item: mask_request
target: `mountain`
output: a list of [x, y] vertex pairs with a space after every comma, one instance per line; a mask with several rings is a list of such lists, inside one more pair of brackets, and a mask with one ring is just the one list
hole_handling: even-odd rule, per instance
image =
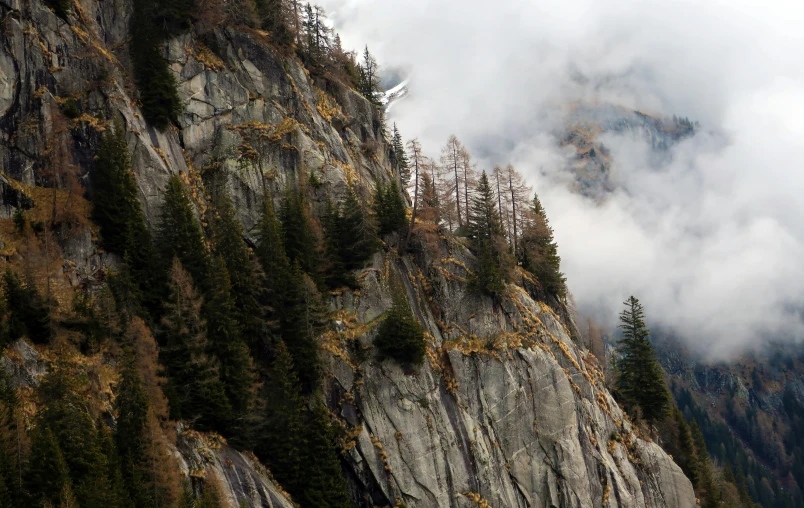
[[[31, 470], [50, 456], [67, 479], [53, 495], [62, 506], [114, 490], [118, 473], [128, 483], [137, 464], [114, 469], [128, 419], [120, 411], [121, 391], [128, 386], [127, 354], [135, 355], [151, 407], [157, 407], [163, 390], [171, 401], [183, 400], [173, 392], [198, 378], [174, 378], [176, 343], [167, 336], [174, 322], [147, 319], [147, 311], [123, 308], [118, 290], [144, 284], [143, 279], [119, 279], [135, 266], [130, 253], [103, 248], [111, 235], [92, 219], [102, 200], [96, 177], [106, 136], [121, 129], [145, 223], [158, 239], [180, 231], [161, 231], [168, 184], [185, 189], [194, 211], [183, 218], [200, 227], [204, 252], [232, 247], [216, 239], [211, 225], [221, 214], [212, 196], [228, 196], [243, 232], [239, 240], [253, 263], [254, 249], [266, 240], [257, 233], [266, 199], [283, 208], [295, 191], [306, 204], [304, 215], [317, 239], [327, 227], [331, 203], [368, 202], [375, 190], [396, 179], [380, 110], [350, 85], [283, 46], [275, 32], [234, 24], [233, 5], [195, 4], [191, 21], [154, 45], [152, 75], [137, 74], [129, 45], [140, 43], [135, 17], [143, 5], [129, 0], [57, 2], [0, 0], [0, 192], [3, 269], [21, 280], [27, 307], [47, 317], [26, 324], [21, 338], [9, 337], [3, 362], [14, 383], [16, 396], [1, 401], [16, 423], [4, 423], [2, 445], [11, 429], [32, 436]], [[480, 264], [464, 239], [447, 235], [437, 224], [417, 223], [407, 249], [396, 232], [388, 235], [356, 269], [324, 267], [328, 247], [317, 246], [312, 256], [295, 259], [309, 271], [291, 286], [311, 300], [325, 284], [312, 279], [326, 269], [357, 282], [322, 292], [315, 320], [314, 350], [294, 360], [320, 359], [322, 378], [303, 398], [303, 424], [321, 430], [298, 441], [319, 448], [299, 449], [302, 468], [325, 462], [334, 449], [352, 506], [462, 507], [477, 506], [696, 506], [692, 484], [669, 456], [623, 413], [609, 392], [596, 359], [577, 344], [578, 332], [563, 300], [536, 290], [524, 273], [493, 298], [471, 289], [468, 281]], [[323, 506], [314, 496], [337, 490], [340, 480], [315, 476], [287, 477], [291, 472], [262, 466], [259, 459], [276, 460], [279, 447], [296, 440], [298, 430], [287, 426], [284, 438], [255, 455], [235, 424], [206, 423], [203, 417], [177, 421], [162, 412], [152, 442], [169, 450], [163, 478], [180, 475], [189, 497], [206, 506]], [[377, 356], [374, 340], [399, 294], [426, 337], [426, 359], [420, 366], [403, 366]], [[246, 392], [277, 389], [280, 351], [273, 329], [294, 323], [263, 321], [272, 344], [265, 351], [257, 337], [241, 332], [260, 381], [227, 396], [233, 402]], [[159, 58], [165, 59], [181, 108], [162, 128], [147, 120], [144, 86], [158, 80]], [[49, 416], [58, 409], [81, 423], [72, 428], [96, 446], [109, 471], [94, 472], [60, 429], [67, 420]], [[196, 306], [210, 321], [230, 306], [204, 305], [241, 281], [226, 277], [207, 284], [184, 262], [200, 294]], [[248, 370], [242, 360], [226, 361], [231, 341], [194, 354], [190, 366], [204, 365], [209, 355], [220, 364], [197, 375], [224, 377]], [[258, 430], [266, 421], [292, 414], [259, 413], [259, 404], [247, 418]], [[7, 280], [4, 326], [19, 318]], [[63, 405], [48, 392], [55, 383], [81, 404]], [[133, 338], [136, 327], [151, 327], [157, 342]], [[193, 296], [174, 267], [174, 291]], [[11, 485], [8, 495], [26, 499], [37, 492]], [[292, 353], [304, 332], [282, 336]], [[152, 344], [150, 356], [129, 351]], [[167, 273], [154, 264], [139, 273]], [[35, 455], [45, 443], [57, 452]], [[166, 25], [174, 13], [158, 10]], [[146, 477], [157, 469], [155, 462], [144, 469]], [[267, 406], [288, 400], [260, 399]], [[160, 7], [181, 10], [178, 1]], [[114, 434], [117, 445], [101, 436]], [[159, 96], [161, 106], [171, 93]]]

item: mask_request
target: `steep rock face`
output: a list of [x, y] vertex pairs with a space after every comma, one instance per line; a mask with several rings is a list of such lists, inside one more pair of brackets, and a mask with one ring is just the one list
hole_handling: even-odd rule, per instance
[[[343, 427], [344, 461], [355, 503], [363, 506], [404, 504], [411, 507], [496, 506], [694, 506], [691, 484], [661, 448], [638, 437], [605, 388], [592, 359], [572, 342], [574, 326], [558, 301], [551, 308], [535, 301], [522, 287], [512, 285], [498, 301], [468, 293], [466, 279], [475, 260], [460, 243], [418, 232], [415, 254], [399, 257], [393, 249], [376, 256], [372, 266], [361, 273], [362, 291], [333, 296], [332, 307], [338, 323], [321, 338], [328, 364], [327, 403]], [[75, 2], [67, 23], [38, 1], [0, 0], [0, 157], [3, 216], [29, 204], [28, 186], [44, 182], [48, 150], [57, 145], [78, 181], [86, 182], [100, 133], [116, 120], [124, 125], [144, 208], [152, 224], [157, 214], [165, 181], [171, 173], [183, 173], [195, 191], [202, 191], [201, 176], [222, 185], [232, 197], [247, 230], [254, 226], [263, 195], [277, 196], [287, 184], [315, 176], [316, 209], [327, 195], [339, 199], [352, 182], [365, 198], [376, 183], [391, 178], [379, 115], [363, 98], [351, 90], [320, 90], [297, 61], [277, 57], [260, 32], [222, 28], [198, 37], [189, 34], [170, 41], [163, 50], [176, 76], [184, 108], [178, 127], [159, 133], [143, 121], [128, 77], [126, 45], [131, 4], [125, 0]], [[286, 498], [256, 462], [226, 446], [214, 447], [186, 435], [177, 445], [188, 475], [200, 468], [214, 468], [228, 500], [246, 500], [249, 506], [289, 506]], [[429, 334], [428, 362], [413, 372], [404, 372], [393, 363], [366, 358], [378, 323], [391, 304], [390, 279], [403, 280], [411, 306]], [[62, 241], [64, 254], [78, 266], [113, 263], [114, 257], [98, 256], [88, 228]], [[80, 115], [67, 119], [61, 112], [69, 97], [78, 105]], [[206, 201], [203, 192], [193, 192], [201, 209]]]
[[[477, 506], [484, 499], [491, 506], [523, 507], [574, 506], [695, 506], [695, 498], [689, 481], [659, 446], [639, 438], [603, 385], [601, 372], [590, 355], [577, 349], [567, 328], [549, 306], [535, 302], [525, 290], [513, 284], [499, 301], [466, 292], [465, 276], [475, 260], [462, 245], [441, 240], [451, 250], [449, 257], [417, 256], [424, 267], [391, 253], [375, 257], [374, 266], [367, 271], [360, 295], [345, 294], [334, 304], [340, 311], [339, 329], [325, 336], [325, 347], [330, 353], [330, 404], [345, 426], [347, 461], [353, 485], [364, 506], [404, 503], [408, 507]], [[427, 363], [409, 373], [390, 361], [360, 360], [359, 352], [372, 342], [378, 318], [391, 304], [389, 289], [392, 278], [405, 280], [411, 306], [428, 332], [429, 350]]]

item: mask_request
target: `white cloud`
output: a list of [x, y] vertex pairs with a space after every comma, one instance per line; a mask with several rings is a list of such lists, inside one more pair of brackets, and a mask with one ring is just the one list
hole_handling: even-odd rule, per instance
[[[770, 338], [798, 339], [804, 333], [797, 312], [804, 304], [804, 169], [804, 67], [799, 63], [804, 50], [804, 4], [750, 0], [664, 1], [617, 0], [545, 2], [514, 0], [494, 3], [471, 0], [323, 0], [347, 46], [360, 47], [367, 42], [382, 64], [410, 68], [414, 74], [411, 95], [394, 106], [393, 115], [405, 136], [418, 137], [432, 153], [454, 132], [487, 165], [511, 161], [524, 172], [541, 196], [553, 224], [570, 286], [580, 305], [614, 319], [624, 298], [633, 293], [642, 299], [653, 322], [675, 328], [706, 353], [722, 359]], [[674, 147], [672, 160], [656, 169], [642, 140], [606, 136], [615, 163], [612, 176], [619, 189], [605, 202], [598, 205], [567, 191], [562, 154], [551, 135], [561, 120], [560, 106], [576, 99], [606, 101], [661, 115], [679, 114], [702, 122], [700, 133]], [[573, 78], [579, 72], [591, 79], [584, 84]]]

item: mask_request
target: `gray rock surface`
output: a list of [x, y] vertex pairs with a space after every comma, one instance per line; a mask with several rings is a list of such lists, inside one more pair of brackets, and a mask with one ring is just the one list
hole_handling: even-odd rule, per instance
[[[465, 283], [475, 259], [458, 241], [439, 238], [435, 243], [416, 237], [414, 254], [398, 257], [393, 249], [376, 255], [372, 266], [361, 274], [362, 290], [332, 297], [332, 310], [338, 323], [321, 339], [327, 363], [326, 401], [341, 424], [345, 468], [357, 506], [459, 507], [636, 506], [690, 507], [696, 504], [691, 484], [661, 448], [638, 437], [606, 389], [591, 357], [574, 344], [575, 327], [562, 304], [540, 305], [522, 288], [513, 284], [498, 302], [469, 292]], [[279, 58], [258, 33], [222, 28], [205, 35], [203, 43], [190, 34], [169, 41], [163, 50], [176, 77], [184, 107], [178, 126], [159, 133], [144, 122], [130, 78], [126, 43], [131, 0], [78, 0], [66, 24], [38, 0], [0, 0], [0, 214], [5, 217], [29, 204], [9, 182], [33, 184], [41, 180], [46, 146], [62, 141], [79, 180], [86, 183], [101, 132], [115, 121], [123, 122], [144, 209], [152, 225], [157, 215], [166, 178], [180, 172], [191, 185], [200, 210], [206, 202], [200, 175], [210, 176], [229, 193], [248, 232], [256, 223], [263, 195], [278, 197], [285, 187], [314, 177], [322, 184], [315, 189], [314, 213], [328, 196], [338, 201], [352, 184], [365, 199], [377, 183], [392, 178], [378, 112], [353, 90], [320, 90], [296, 60]], [[188, 475], [212, 467], [230, 503], [246, 499], [249, 506], [291, 506], [267, 473], [254, 461], [224, 445], [210, 446], [209, 437], [184, 435], [177, 446]], [[370, 356], [377, 325], [391, 304], [391, 278], [403, 281], [412, 308], [428, 333], [428, 362], [411, 373]], [[110, 261], [100, 257], [87, 230], [60, 241], [76, 268], [88, 273]], [[70, 96], [78, 103], [81, 114], [76, 120], [63, 117], [60, 106]]]

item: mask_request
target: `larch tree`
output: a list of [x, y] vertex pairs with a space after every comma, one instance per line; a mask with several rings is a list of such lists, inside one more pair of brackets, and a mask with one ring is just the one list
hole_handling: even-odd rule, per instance
[[[464, 214], [462, 213], [461, 198], [461, 189], [462, 191], [461, 176], [465, 149], [456, 136], [451, 135], [446, 144], [442, 149], [441, 160], [442, 166], [450, 173], [452, 178], [448, 187], [450, 193], [454, 193], [454, 200], [457, 217], [457, 227], [462, 227], [464, 223]], [[466, 207], [467, 203], [464, 203], [463, 211], [466, 211]]]
[[645, 323], [645, 315], [643, 307], [637, 298], [631, 296], [624, 302], [625, 308], [620, 315], [620, 329], [623, 337], [618, 341], [620, 357], [617, 363], [618, 374], [617, 387], [619, 393], [632, 410], [638, 408], [645, 420], [652, 424], [665, 417], [670, 406], [670, 396], [663, 379], [663, 373], [649, 339], [649, 331]]
[[476, 170], [476, 164], [472, 162], [471, 155], [466, 147], [462, 147], [459, 153], [459, 169], [461, 176], [461, 184], [463, 188], [464, 200], [464, 208], [465, 206], [468, 221], [468, 209], [470, 201], [471, 190], [477, 185]]
[[513, 166], [509, 164], [505, 170], [506, 177], [507, 182], [506, 195], [510, 208], [510, 224], [512, 225], [511, 238], [515, 255], [519, 251], [518, 242], [521, 227], [523, 220], [522, 206], [527, 200], [531, 190], [526, 184], [522, 175], [515, 170]]
[[405, 241], [405, 247], [409, 244], [410, 238], [415, 225], [418, 211], [419, 189], [420, 179], [423, 172], [423, 154], [421, 145], [417, 139], [408, 140], [407, 148], [410, 153], [410, 160], [413, 170], [413, 182], [414, 186], [413, 199], [413, 207], [410, 225]]

